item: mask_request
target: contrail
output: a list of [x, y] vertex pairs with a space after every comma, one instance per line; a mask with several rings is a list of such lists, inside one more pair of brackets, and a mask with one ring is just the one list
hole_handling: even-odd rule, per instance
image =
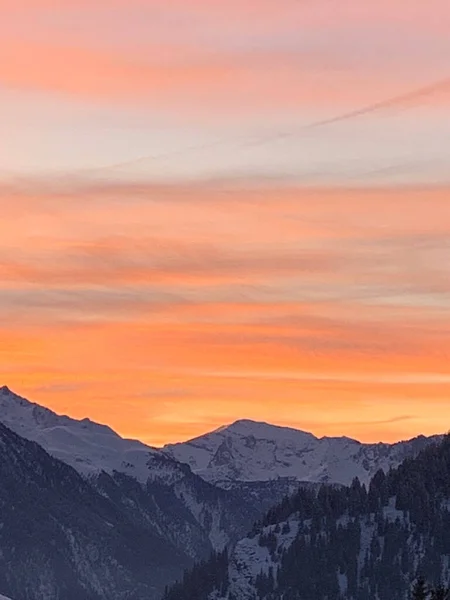
[[297, 136], [312, 130], [347, 121], [388, 108], [426, 97], [446, 88], [450, 88], [450, 76], [405, 93], [394, 96], [335, 116], [313, 122], [300, 127], [298, 129], [259, 136], [252, 139], [248, 137], [238, 139], [222, 138], [213, 142], [207, 142], [164, 153], [149, 155], [105, 166], [79, 171], [80, 175], [94, 174], [117, 170], [135, 166], [143, 163], [168, 159], [199, 151], [212, 149], [225, 146], [236, 146], [240, 148], [250, 148], [270, 143], [278, 140]]
[[297, 135], [298, 131], [302, 132], [326, 126], [360, 117], [369, 114], [407, 102], [431, 95], [438, 91], [450, 86], [450, 77], [405, 93], [347, 112], [329, 118], [316, 121], [302, 127], [296, 132], [292, 131], [276, 134], [261, 139], [261, 143], [269, 142], [273, 139]]

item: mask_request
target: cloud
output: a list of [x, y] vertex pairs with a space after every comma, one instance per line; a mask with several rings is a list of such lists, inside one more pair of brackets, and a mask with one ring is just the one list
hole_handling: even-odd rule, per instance
[[103, 303], [106, 313], [112, 307], [126, 315], [131, 305], [144, 309], [157, 304], [244, 302], [282, 302], [333, 303], [338, 307], [358, 305], [374, 315], [389, 305], [394, 316], [397, 307], [446, 309], [450, 292], [448, 270], [450, 248], [448, 244], [450, 216], [446, 189], [348, 190], [311, 190], [290, 188], [225, 190], [204, 186], [157, 187], [109, 185], [76, 190], [67, 195], [49, 190], [31, 194], [23, 191], [9, 197], [7, 188], [2, 191], [7, 207], [0, 225], [0, 276], [4, 293], [1, 302], [4, 310], [22, 307], [51, 308], [79, 307], [87, 316], [91, 305], [96, 314]]
[[333, 257], [320, 251], [294, 250], [283, 251], [245, 250], [226, 250], [211, 243], [185, 242], [155, 238], [140, 240], [119, 237], [110, 239], [93, 239], [90, 243], [56, 248], [53, 253], [48, 247], [39, 255], [36, 251], [21, 256], [20, 250], [10, 253], [11, 258], [0, 265], [0, 280], [31, 285], [34, 281], [44, 287], [67, 286], [70, 290], [90, 285], [105, 286], [152, 286], [159, 284], [211, 285], [225, 283], [235, 284], [240, 280], [260, 282], [275, 273], [277, 277], [292, 274], [331, 274], [336, 267]]
[[[340, 17], [294, 2], [288, 2], [282, 11], [274, 10], [273, 3], [230, 3], [220, 8], [200, 2], [144, 3], [139, 1], [90, 4], [67, 2], [50, 12], [48, 3], [29, 0], [20, 6], [4, 8], [6, 16], [12, 19], [1, 40], [0, 80], [5, 87], [39, 90], [107, 103], [130, 103], [169, 109], [180, 108], [186, 112], [268, 111], [276, 102], [276, 109], [294, 110], [299, 107], [352, 108], [357, 112], [359, 106], [373, 104], [449, 75], [438, 61], [448, 50], [447, 38], [439, 28], [440, 21], [430, 20], [431, 5], [425, 12], [418, 1], [407, 12], [415, 11], [415, 21], [406, 33], [398, 30], [404, 18], [403, 1], [392, 7], [384, 3], [361, 13], [356, 2], [347, 2]], [[401, 52], [413, 33], [412, 48], [420, 47], [422, 54], [412, 61], [411, 50]], [[446, 11], [443, 0], [434, 0], [439, 9]], [[394, 34], [391, 24], [396, 17], [399, 22]], [[431, 100], [441, 104], [442, 100], [436, 93]], [[98, 33], [106, 19], [110, 26]], [[35, 18], [27, 20], [26, 15], [34, 13]], [[353, 19], [355, 28], [348, 28]]]
[[[7, 384], [63, 412], [108, 422], [122, 433], [160, 443], [194, 435], [240, 416], [312, 427], [316, 433], [360, 435], [367, 440], [439, 431], [449, 409], [450, 213], [449, 188], [436, 183], [445, 170], [447, 138], [443, 118], [448, 102], [448, 6], [445, 0], [383, 0], [372, 4], [343, 0], [336, 15], [325, 2], [285, 1], [282, 10], [270, 0], [233, 0], [229, 2], [136, 0], [82, 1], [0, 0], [0, 85], [9, 91], [4, 168], [61, 169], [53, 178], [14, 177], [4, 171], [0, 191], [0, 371]], [[84, 162], [96, 161], [91, 170], [60, 167]]]
[[[237, 389], [243, 380], [277, 383], [282, 386], [291, 382], [304, 389], [316, 386], [330, 390], [347, 389], [357, 383], [361, 392], [388, 384], [390, 390], [407, 389], [411, 396], [414, 388], [449, 387], [444, 375], [449, 348], [448, 312], [450, 307], [443, 296], [441, 308], [426, 301], [430, 293], [416, 297], [416, 304], [411, 303], [412, 291], [418, 283], [425, 292], [420, 270], [409, 273], [402, 261], [409, 260], [414, 238], [407, 245], [399, 243], [400, 253], [392, 251], [392, 243], [380, 254], [384, 242], [365, 249], [362, 257], [355, 260], [360, 245], [368, 240], [343, 238], [334, 240], [326, 260], [317, 262], [305, 272], [281, 255], [266, 263], [267, 250], [246, 261], [246, 253], [242, 252], [242, 261], [231, 260], [212, 246], [188, 244], [158, 246], [161, 274], [159, 280], [150, 284], [136, 274], [135, 267], [121, 256], [127, 246], [106, 245], [87, 270], [75, 273], [64, 255], [48, 260], [55, 265], [60, 261], [60, 274], [35, 270], [31, 277], [3, 284], [0, 305], [2, 329], [11, 333], [26, 327], [40, 331], [63, 332], [78, 345], [97, 345], [96, 338], [109, 349], [105, 354], [105, 361], [135, 369], [147, 367], [171, 372], [182, 381], [190, 372], [203, 382], [212, 379], [234, 381]], [[399, 275], [384, 277], [379, 260], [391, 266], [394, 262]], [[377, 294], [368, 294], [369, 276], [377, 282]], [[183, 259], [170, 268], [174, 247]], [[398, 299], [397, 306], [386, 301], [395, 293]], [[151, 244], [144, 247], [147, 260], [151, 255]], [[199, 274], [195, 271], [198, 259], [203, 267]], [[412, 259], [420, 261], [420, 252]], [[80, 365], [86, 359], [80, 354]], [[169, 265], [164, 277], [164, 264]], [[39, 253], [35, 258], [42, 265]]]

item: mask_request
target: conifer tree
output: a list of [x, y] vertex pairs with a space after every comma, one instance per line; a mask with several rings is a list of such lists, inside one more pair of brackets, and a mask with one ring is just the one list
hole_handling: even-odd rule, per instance
[[411, 600], [427, 600], [429, 593], [428, 587], [425, 580], [422, 576], [419, 576], [415, 582], [413, 586], [411, 596]]
[[435, 588], [431, 590], [431, 593], [430, 600], [450, 600], [450, 588], [446, 587], [442, 585], [440, 585]]

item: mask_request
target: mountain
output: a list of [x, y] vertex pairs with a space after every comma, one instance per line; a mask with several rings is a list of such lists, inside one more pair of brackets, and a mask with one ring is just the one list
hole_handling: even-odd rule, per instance
[[19, 396], [4, 386], [0, 390], [0, 420], [11, 429], [23, 437], [35, 441], [47, 450], [53, 456], [72, 466], [81, 474], [85, 476], [97, 475], [103, 471], [111, 474], [116, 471], [132, 477], [145, 484], [149, 478], [163, 482], [169, 481], [175, 476], [173, 471], [179, 469], [173, 460], [164, 460], [159, 451], [136, 440], [123, 439], [108, 426], [98, 424], [88, 419], [78, 420], [65, 416], [59, 415], [48, 409]]
[[[13, 393], [4, 386], [0, 391], [0, 422], [23, 438], [33, 442], [55, 459], [56, 474], [51, 474], [59, 485], [60, 462], [72, 468], [93, 494], [99, 495], [115, 507], [117, 521], [130, 522], [154, 542], [152, 548], [161, 546], [161, 552], [169, 557], [167, 567], [151, 569], [153, 591], [146, 593], [146, 599], [159, 594], [162, 585], [173, 580], [181, 568], [209, 555], [212, 550], [220, 550], [243, 534], [260, 513], [234, 492], [218, 488], [194, 474], [187, 465], [180, 463], [158, 450], [134, 440], [123, 439], [109, 428], [86, 419], [80, 421], [56, 414]], [[8, 498], [5, 488], [4, 503], [15, 504], [16, 498]], [[36, 485], [35, 493], [40, 502], [40, 490]], [[21, 600], [22, 596], [16, 594], [15, 600]], [[66, 527], [61, 518], [61, 527]]]
[[318, 438], [311, 434], [295, 429], [246, 420], [239, 420], [232, 424], [186, 442], [164, 446], [164, 452], [178, 461], [188, 464], [192, 471], [207, 481], [224, 488], [237, 488], [236, 484], [277, 481], [287, 482], [330, 482], [349, 485], [355, 476], [365, 483], [381, 468], [386, 471], [408, 457], [414, 456], [427, 445], [437, 440], [440, 436], [428, 438], [422, 436], [403, 442], [392, 444], [367, 444], [345, 437], [326, 437]]
[[[243, 420], [186, 443], [156, 449], [135, 440], [124, 439], [107, 426], [59, 415], [21, 397], [4, 386], [0, 391], [0, 504], [0, 589], [16, 600], [73, 600], [69, 593], [84, 600], [122, 599], [149, 600], [160, 597], [165, 584], [169, 584], [195, 561], [204, 560], [212, 554], [218, 570], [228, 557], [225, 547], [233, 548], [270, 507], [292, 492], [317, 495], [321, 480], [346, 484], [356, 474], [364, 481], [381, 466], [386, 469], [397, 464], [406, 456], [413, 457], [433, 440], [422, 437], [393, 445], [365, 445], [347, 438], [318, 438], [300, 431]], [[248, 547], [240, 541], [236, 548]]]
[[[236, 495], [218, 488], [192, 473], [190, 468], [164, 453], [141, 442], [122, 438], [109, 427], [95, 423], [88, 419], [78, 420], [56, 414], [52, 411], [17, 395], [5, 387], [0, 388], [0, 421], [20, 435], [39, 444], [53, 456], [73, 467], [84, 477], [101, 487], [105, 479], [102, 474], [108, 474], [122, 490], [134, 488], [132, 502], [137, 503], [136, 490], [151, 486], [153, 491], [157, 490], [161, 500], [155, 525], [193, 559], [207, 555], [212, 549], [220, 550], [244, 531], [259, 512]], [[150, 512], [156, 512], [151, 499]], [[129, 504], [125, 493], [123, 499], [124, 505]], [[103, 493], [113, 493], [108, 489], [102, 489]], [[173, 521], [177, 512], [177, 523]], [[141, 509], [146, 510], [141, 501]]]
[[321, 485], [319, 489], [302, 489], [269, 511], [263, 520], [256, 524], [250, 534], [239, 541], [229, 555], [214, 555], [210, 560], [185, 573], [183, 580], [167, 591], [163, 600], [296, 600], [314, 600], [318, 598], [358, 600], [390, 600], [394, 598], [406, 600], [413, 580], [420, 574], [434, 585], [450, 584], [450, 435], [422, 450], [417, 457], [404, 460], [400, 466], [386, 474], [380, 469], [371, 480], [367, 489], [356, 478], [350, 486]]
[[166, 583], [175, 577], [183, 566], [191, 564], [187, 557], [134, 512], [125, 513], [119, 504], [104, 496], [71, 467], [52, 457], [38, 444], [20, 437], [0, 422], [0, 588], [16, 600], [105, 600], [111, 598], [141, 600], [157, 597]]

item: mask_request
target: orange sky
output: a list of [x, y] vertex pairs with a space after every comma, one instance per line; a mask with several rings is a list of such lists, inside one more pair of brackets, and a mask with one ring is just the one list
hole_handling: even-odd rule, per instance
[[450, 11], [448, 0], [402, 0], [319, 2], [244, 0], [212, 3], [201, 0], [62, 0], [0, 0], [0, 375], [0, 384], [58, 411], [107, 423], [121, 433], [156, 445], [188, 438], [242, 417], [299, 427], [319, 435], [346, 435], [369, 441], [388, 441], [450, 429], [450, 181], [447, 173], [450, 150]]
[[391, 439], [446, 430], [450, 421], [450, 301], [450, 205], [448, 188], [406, 189], [311, 189], [291, 188], [242, 190], [230, 187], [141, 187], [107, 185], [63, 193], [48, 189], [35, 191], [2, 189], [1, 200], [6, 209], [0, 225], [1, 262], [1, 378], [13, 389], [56, 410], [108, 423], [124, 435], [138, 437], [154, 444], [186, 438], [241, 417], [292, 425], [320, 434], [347, 434], [366, 440]]

